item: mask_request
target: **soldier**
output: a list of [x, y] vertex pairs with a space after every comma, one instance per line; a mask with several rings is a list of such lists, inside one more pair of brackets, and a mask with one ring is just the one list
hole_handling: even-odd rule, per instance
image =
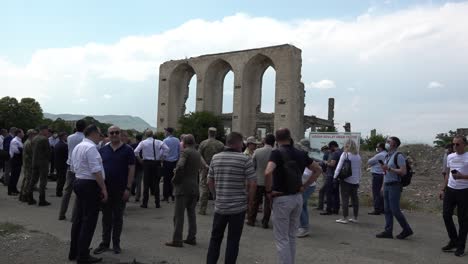
[[27, 139], [24, 144], [23, 151], [23, 178], [21, 187], [20, 192], [19, 200], [22, 202], [27, 202], [27, 188], [31, 180], [32, 174], [32, 140], [36, 137], [38, 133], [35, 129], [29, 129], [27, 132]]
[[208, 139], [201, 142], [199, 147], [199, 151], [202, 157], [202, 162], [204, 165], [201, 170], [200, 181], [200, 202], [199, 215], [206, 215], [206, 211], [209, 195], [209, 190], [207, 181], [207, 177], [211, 160], [214, 155], [224, 150], [224, 144], [218, 140], [216, 138], [217, 129], [211, 126], [208, 130]]
[[39, 206], [47, 206], [51, 204], [45, 200], [45, 190], [47, 183], [47, 178], [49, 170], [49, 165], [50, 147], [48, 139], [50, 133], [47, 126], [41, 126], [39, 129], [39, 134], [33, 139], [32, 144], [33, 153], [32, 160], [32, 177], [30, 182], [28, 186], [27, 193], [28, 204], [31, 205], [36, 204], [33, 195], [33, 190], [38, 181], [40, 182], [39, 187]]

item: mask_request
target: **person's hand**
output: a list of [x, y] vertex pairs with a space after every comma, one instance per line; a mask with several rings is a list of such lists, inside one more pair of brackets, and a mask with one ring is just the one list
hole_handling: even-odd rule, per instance
[[384, 164], [385, 165], [381, 165], [381, 167], [384, 171], [388, 171], [389, 168], [388, 165]]
[[302, 185], [299, 190], [300, 193], [304, 193], [304, 192], [306, 188], [304, 185]]
[[106, 188], [102, 188], [104, 189], [101, 189], [101, 200], [103, 203], [107, 202], [108, 198], [108, 194]]
[[439, 199], [442, 200], [444, 199], [445, 191], [443, 190], [441, 190], [439, 194]]
[[129, 200], [130, 195], [130, 191], [127, 189], [126, 189], [123, 194], [122, 199], [125, 203], [126, 202]]
[[457, 171], [455, 171], [452, 173], [452, 177], [457, 180], [460, 179], [464, 178], [463, 177], [463, 175]]

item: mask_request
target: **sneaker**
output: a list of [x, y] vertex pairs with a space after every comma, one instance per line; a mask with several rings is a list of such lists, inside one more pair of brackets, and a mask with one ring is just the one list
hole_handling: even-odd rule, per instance
[[393, 235], [391, 233], [385, 232], [383, 232], [378, 234], [377, 233], [376, 238], [384, 238], [393, 239]]
[[377, 211], [371, 211], [373, 212], [369, 212], [368, 215], [381, 215], [381, 213]]
[[446, 245], [447, 246], [442, 247], [442, 251], [445, 252], [454, 252], [454, 251], [457, 247], [457, 245], [451, 241]]
[[171, 247], [175, 247], [179, 248], [183, 247], [183, 243], [181, 242], [176, 242], [173, 241], [165, 243], [166, 246]]
[[309, 233], [308, 229], [303, 228], [299, 228], [296, 235], [298, 238], [302, 238], [308, 236], [309, 234]]
[[51, 203], [45, 200], [43, 200], [39, 202], [38, 206], [50, 206], [51, 204]]
[[96, 255], [101, 254], [109, 250], [109, 247], [101, 244], [92, 252]]
[[345, 219], [339, 219], [335, 221], [337, 222], [335, 223], [348, 224], [349, 221]]
[[401, 240], [406, 238], [412, 235], [413, 235], [413, 231], [411, 230], [407, 230], [409, 231], [402, 231], [399, 235], [398, 234], [396, 238]]
[[354, 218], [351, 218], [347, 220], [350, 222], [353, 223], [358, 223], [358, 220]]
[[455, 251], [454, 255], [455, 253], [455, 256], [459, 257], [463, 257], [465, 254], [465, 252], [463, 248], [459, 248]]

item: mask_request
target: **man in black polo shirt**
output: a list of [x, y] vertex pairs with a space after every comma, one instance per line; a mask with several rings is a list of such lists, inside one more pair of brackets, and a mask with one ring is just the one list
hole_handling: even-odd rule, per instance
[[[294, 148], [292, 144], [291, 134], [289, 129], [284, 128], [276, 131], [276, 138], [279, 148], [272, 151], [270, 159], [265, 174], [265, 188], [270, 198], [273, 198], [273, 228], [279, 261], [279, 263], [295, 263], [295, 257], [296, 245], [295, 240], [302, 208], [303, 200], [301, 192], [308, 186], [314, 182], [322, 172], [320, 165], [312, 160], [306, 152]], [[306, 167], [313, 172], [306, 182], [302, 184], [302, 175]]]
[[110, 139], [110, 143], [102, 147], [99, 151], [102, 157], [104, 170], [106, 176], [105, 181], [108, 192], [108, 199], [107, 203], [103, 204], [102, 210], [103, 214], [102, 221], [102, 241], [98, 248], [95, 249], [94, 254], [99, 254], [108, 250], [110, 245], [111, 235], [112, 233], [113, 250], [115, 254], [121, 253], [120, 242], [120, 236], [122, 231], [123, 221], [123, 215], [126, 203], [129, 199], [131, 186], [134, 177], [135, 167], [135, 156], [131, 147], [121, 141], [120, 135], [121, 131], [119, 127], [115, 126], [111, 126], [108, 130], [108, 134]]

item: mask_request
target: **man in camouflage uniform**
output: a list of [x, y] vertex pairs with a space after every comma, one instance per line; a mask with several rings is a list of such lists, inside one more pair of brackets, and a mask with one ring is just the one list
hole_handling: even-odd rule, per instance
[[32, 176], [31, 180], [28, 185], [27, 194], [28, 204], [31, 205], [36, 204], [33, 195], [33, 191], [34, 187], [39, 180], [39, 206], [47, 206], [51, 204], [45, 200], [45, 189], [47, 184], [47, 180], [49, 169], [49, 165], [50, 147], [48, 137], [49, 139], [50, 134], [47, 126], [41, 126], [39, 133], [32, 141], [33, 156], [32, 157]]
[[32, 175], [32, 141], [37, 134], [38, 134], [36, 130], [32, 129], [27, 130], [27, 139], [23, 147], [23, 178], [21, 187], [20, 192], [19, 200], [22, 202], [27, 202], [28, 200], [26, 195], [27, 193], [27, 188], [31, 179]]
[[211, 160], [214, 155], [221, 152], [224, 148], [224, 144], [220, 141], [216, 139], [217, 128], [210, 127], [208, 131], [208, 139], [201, 142], [199, 147], [199, 151], [202, 157], [202, 162], [205, 166], [202, 167], [200, 175], [200, 184], [199, 182], [200, 190], [200, 202], [199, 215], [206, 215], [206, 212], [209, 195], [209, 190], [207, 181], [207, 177]]

